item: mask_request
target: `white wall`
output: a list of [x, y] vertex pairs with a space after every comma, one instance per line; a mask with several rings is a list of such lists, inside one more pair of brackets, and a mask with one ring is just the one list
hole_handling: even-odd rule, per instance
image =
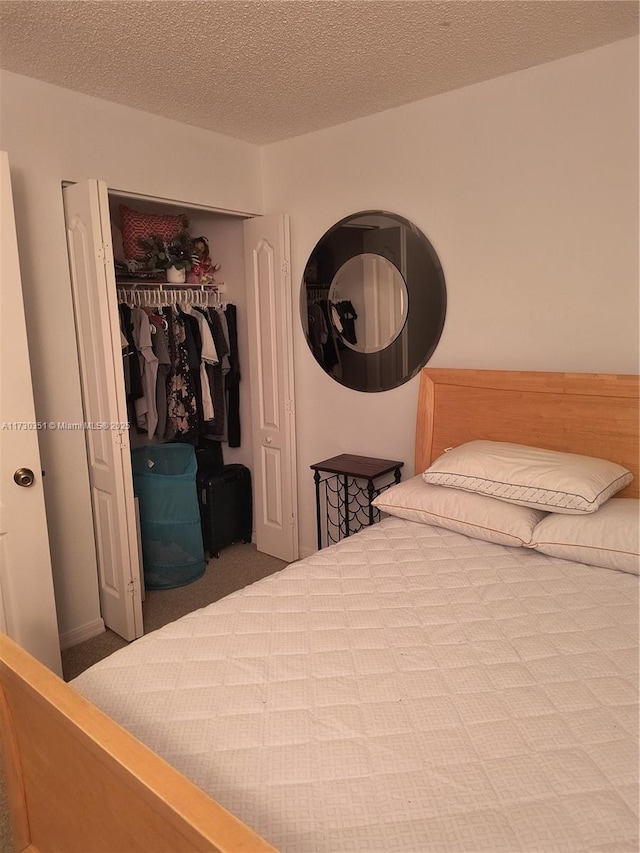
[[[202, 130], [72, 92], [11, 73], [0, 72], [0, 148], [9, 152], [37, 416], [41, 421], [83, 421], [61, 191], [62, 182], [96, 178], [107, 181], [109, 188], [256, 214], [262, 211], [260, 151], [257, 147]], [[59, 628], [63, 637], [79, 637], [100, 620], [84, 438], [80, 432], [40, 433]]]
[[298, 289], [307, 257], [322, 234], [338, 220], [359, 210], [384, 209], [410, 218], [429, 238], [442, 261], [448, 289], [448, 311], [443, 335], [430, 366], [636, 373], [638, 365], [638, 39], [629, 40], [264, 148], [265, 209], [287, 211], [291, 217], [294, 296], [295, 361], [301, 553], [315, 550], [314, 498], [310, 464], [343, 451], [406, 460], [405, 477], [413, 472], [413, 442], [418, 379], [390, 392], [368, 394], [349, 390], [332, 381], [313, 360], [298, 320]]

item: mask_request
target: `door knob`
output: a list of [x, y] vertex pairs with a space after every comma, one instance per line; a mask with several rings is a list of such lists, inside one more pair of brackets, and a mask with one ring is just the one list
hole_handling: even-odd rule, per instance
[[34, 483], [35, 479], [33, 471], [27, 468], [20, 468], [15, 471], [13, 479], [19, 486], [28, 487]]
[[267, 436], [265, 439], [265, 441], [267, 444], [271, 444], [272, 442], [272, 438], [271, 436]]

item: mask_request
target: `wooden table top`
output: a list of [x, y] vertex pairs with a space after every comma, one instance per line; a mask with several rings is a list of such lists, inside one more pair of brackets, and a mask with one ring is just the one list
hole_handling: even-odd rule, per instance
[[372, 479], [399, 468], [405, 465], [402, 461], [383, 459], [350, 454], [342, 454], [309, 466], [313, 470], [364, 478]]

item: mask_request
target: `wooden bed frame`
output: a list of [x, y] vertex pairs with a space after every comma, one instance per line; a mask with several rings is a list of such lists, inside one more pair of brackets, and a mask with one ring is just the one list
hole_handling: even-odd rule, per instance
[[[221, 853], [264, 853], [275, 849], [10, 640], [0, 634], [0, 730], [16, 851], [83, 853], [214, 851]], [[508, 441], [601, 457], [624, 464], [636, 478], [623, 494], [637, 498], [640, 481], [639, 463], [638, 376], [427, 369], [421, 374], [416, 437], [416, 472], [422, 471], [447, 447], [478, 438]]]

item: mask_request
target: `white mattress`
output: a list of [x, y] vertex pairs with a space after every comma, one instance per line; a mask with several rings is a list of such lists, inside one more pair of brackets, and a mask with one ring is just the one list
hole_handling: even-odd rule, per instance
[[492, 545], [435, 527], [389, 518], [369, 529], [141, 639], [91, 668], [73, 682], [75, 687], [279, 849], [291, 853], [479, 851], [626, 851], [638, 850], [638, 579], [634, 576], [546, 557], [525, 549]]

